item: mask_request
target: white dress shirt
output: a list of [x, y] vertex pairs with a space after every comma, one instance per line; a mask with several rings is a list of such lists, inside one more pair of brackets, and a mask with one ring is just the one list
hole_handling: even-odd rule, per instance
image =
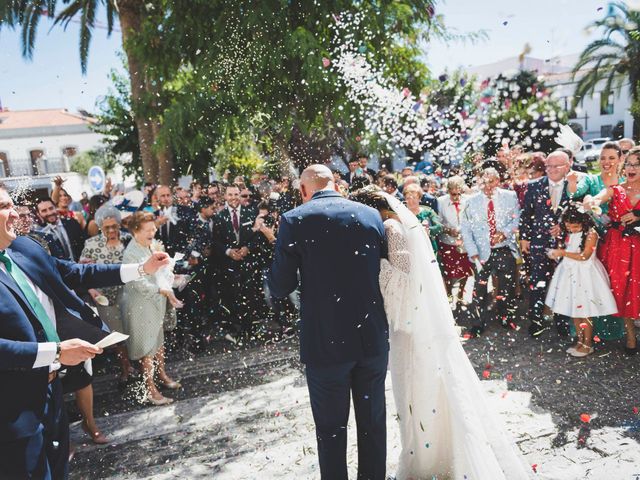
[[[36, 358], [32, 368], [38, 368], [46, 366], [52, 366], [51, 371], [59, 369], [60, 365], [55, 363], [56, 352], [57, 348], [55, 342], [42, 342], [38, 344], [38, 350]], [[25, 271], [25, 276], [28, 283], [36, 295], [54, 326], [56, 326], [56, 317], [54, 305], [52, 300], [35, 284], [31, 280]], [[120, 270], [120, 277], [122, 282], [125, 283], [136, 280], [141, 277], [138, 271], [138, 264], [122, 264]], [[0, 262], [0, 268], [4, 273], [8, 273], [4, 264]]]
[[561, 202], [562, 194], [564, 187], [564, 179], [558, 182], [554, 182], [549, 179], [549, 190], [551, 202], [552, 210], [556, 210]]

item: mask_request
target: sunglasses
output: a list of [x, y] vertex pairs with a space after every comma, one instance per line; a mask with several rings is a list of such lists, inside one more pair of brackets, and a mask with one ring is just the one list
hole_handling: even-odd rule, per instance
[[248, 198], [251, 196], [248, 194], [244, 194], [240, 195], [242, 198]]
[[623, 155], [627, 155], [628, 154], [630, 150], [621, 150], [621, 152]]

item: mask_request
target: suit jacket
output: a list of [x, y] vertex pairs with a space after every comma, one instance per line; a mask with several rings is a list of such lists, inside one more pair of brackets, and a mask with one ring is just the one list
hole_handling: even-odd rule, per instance
[[543, 246], [549, 248], [555, 248], [558, 241], [549, 235], [549, 231], [551, 227], [559, 222], [560, 215], [562, 211], [569, 203], [569, 198], [567, 190], [567, 183], [565, 182], [560, 202], [555, 212], [552, 209], [548, 178], [545, 176], [528, 184], [527, 190], [525, 194], [520, 221], [520, 231], [521, 239], [530, 241], [532, 246]]
[[309, 365], [328, 365], [354, 361], [381, 354], [388, 350], [388, 327], [379, 285], [380, 258], [386, 255], [386, 243], [384, 227], [379, 213], [370, 207], [344, 199], [335, 191], [320, 191], [308, 202], [285, 214], [281, 218], [274, 258], [268, 277], [269, 287], [274, 296], [283, 298], [296, 289], [300, 269], [301, 313], [300, 343], [301, 361]]
[[[70, 244], [71, 251], [74, 261], [78, 261], [84, 247], [84, 243], [86, 239], [86, 235], [79, 223], [74, 219], [61, 217], [60, 220], [67, 234]], [[48, 230], [51, 225], [46, 225], [41, 232], [48, 244], [52, 255], [57, 258], [65, 260], [69, 260], [62, 244], [55, 234]]]
[[[47, 395], [48, 367], [32, 368], [36, 358], [39, 342], [46, 342], [43, 329], [23, 294], [9, 275], [0, 270], [0, 383], [7, 393], [0, 397], [0, 442], [34, 435], [41, 428]], [[120, 277], [120, 265], [90, 264], [82, 265], [51, 257], [34, 239], [24, 236], [16, 239], [7, 250], [13, 261], [53, 302], [56, 314], [57, 329], [62, 339], [70, 338], [62, 333], [69, 324], [85, 321], [98, 327], [103, 325], [93, 311], [71, 290], [80, 286], [97, 288], [122, 284]]]
[[[236, 237], [233, 227], [231, 215], [227, 207], [214, 216], [213, 229], [213, 246], [215, 255], [221, 267], [230, 264], [237, 265], [237, 262], [229, 258], [226, 254], [226, 250], [230, 248], [239, 248], [243, 246], [248, 246], [254, 235], [252, 230], [257, 214], [255, 210], [245, 207], [241, 207], [239, 219], [239, 238]], [[246, 263], [248, 259], [240, 263]]]
[[[486, 198], [483, 193], [477, 193], [469, 198], [462, 213], [460, 227], [464, 245], [469, 258], [478, 255], [480, 260], [484, 262], [488, 259], [491, 253], [491, 247]], [[519, 223], [520, 211], [517, 196], [513, 191], [497, 188], [493, 196], [496, 221], [496, 231], [504, 234], [506, 238], [505, 243], [496, 245], [500, 247], [505, 246], [510, 248], [515, 256], [517, 249], [515, 235]]]
[[434, 210], [437, 213], [439, 213], [438, 199], [432, 195], [426, 192], [422, 195], [421, 199], [420, 204], [427, 206]]
[[[177, 253], [190, 254], [186, 251], [188, 244], [188, 237], [191, 225], [195, 217], [195, 211], [190, 207], [178, 205], [171, 207], [173, 214], [178, 220], [175, 224], [168, 222], [160, 226], [156, 234], [156, 238], [162, 242], [166, 252], [172, 257]], [[155, 215], [159, 216], [162, 211], [158, 210]]]

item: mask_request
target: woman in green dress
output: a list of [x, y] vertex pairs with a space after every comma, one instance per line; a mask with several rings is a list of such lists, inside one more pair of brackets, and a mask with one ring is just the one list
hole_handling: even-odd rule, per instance
[[[588, 195], [595, 196], [607, 188], [621, 183], [620, 170], [622, 162], [622, 151], [617, 142], [606, 142], [602, 148], [599, 161], [600, 174], [585, 174], [580, 178], [577, 172], [571, 171], [567, 176], [567, 191], [571, 199], [581, 199]], [[624, 326], [619, 317], [607, 316], [594, 318], [594, 332], [598, 337], [609, 340], [620, 339], [624, 337]], [[607, 218], [608, 204], [601, 204], [603, 218], [596, 218], [596, 229], [602, 239], [606, 230], [606, 223], [602, 221]]]
[[423, 194], [422, 188], [416, 184], [408, 184], [403, 190], [406, 206], [418, 219], [423, 225], [427, 231], [433, 247], [434, 253], [437, 253], [437, 244], [436, 240], [443, 228], [443, 226], [436, 212], [432, 208], [419, 204]]

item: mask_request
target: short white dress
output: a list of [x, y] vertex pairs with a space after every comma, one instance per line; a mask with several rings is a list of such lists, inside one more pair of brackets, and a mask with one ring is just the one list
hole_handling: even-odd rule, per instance
[[[616, 314], [618, 310], [611, 289], [607, 272], [594, 251], [590, 258], [584, 261], [575, 260], [567, 257], [563, 257], [556, 269], [549, 286], [545, 302], [553, 312], [573, 318], [590, 318]], [[583, 232], [570, 233], [566, 248], [566, 252], [579, 253]]]

